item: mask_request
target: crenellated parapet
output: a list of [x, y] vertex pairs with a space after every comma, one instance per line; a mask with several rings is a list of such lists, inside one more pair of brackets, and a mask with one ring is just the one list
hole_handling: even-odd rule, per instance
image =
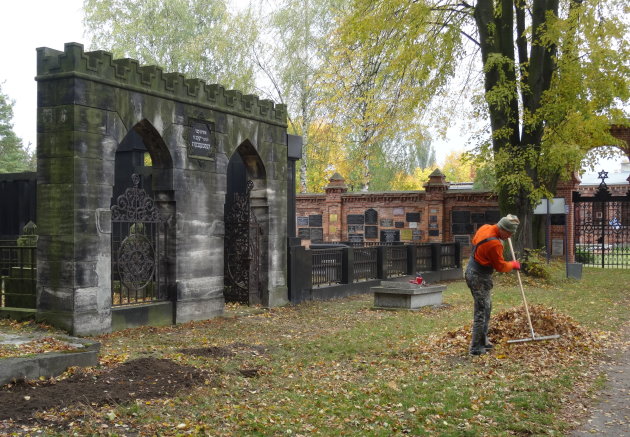
[[151, 65], [143, 66], [137, 60], [125, 58], [115, 60], [111, 52], [103, 51], [84, 52], [82, 43], [65, 43], [64, 52], [44, 47], [37, 49], [37, 82], [66, 77], [78, 77], [126, 89], [193, 104], [271, 123], [286, 126], [287, 110], [284, 104], [275, 104], [269, 100], [261, 100], [257, 95], [245, 95], [236, 90], [226, 90], [223, 86], [216, 84], [209, 84], [198, 78], [189, 79], [180, 73], [165, 73], [161, 67]]

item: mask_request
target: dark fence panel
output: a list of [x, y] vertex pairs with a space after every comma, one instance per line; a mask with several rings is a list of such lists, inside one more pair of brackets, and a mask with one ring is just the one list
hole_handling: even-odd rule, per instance
[[363, 280], [373, 279], [377, 278], [377, 268], [378, 252], [377, 247], [358, 247], [353, 249], [354, 257], [354, 271], [353, 280], [356, 282]]
[[2, 245], [0, 248], [0, 307], [29, 308], [36, 308], [36, 247], [19, 247], [15, 245]]
[[5, 239], [14, 239], [21, 234], [23, 227], [30, 221], [36, 222], [36, 194], [37, 188], [35, 172], [26, 172], [24, 173], [0, 174], [0, 212], [0, 240]]
[[419, 272], [428, 271], [432, 269], [432, 244], [421, 244], [416, 246], [416, 270]]
[[312, 256], [312, 285], [317, 286], [325, 284], [329, 285], [342, 282], [342, 268], [343, 248], [331, 248], [329, 249], [315, 249], [311, 250]]
[[387, 277], [391, 277], [402, 276], [408, 274], [407, 269], [407, 247], [398, 245], [400, 246], [386, 246], [387, 258], [386, 256], [387, 264]]
[[442, 270], [451, 269], [459, 267], [460, 265], [458, 245], [460, 243], [443, 243], [440, 248], [441, 254], [441, 261], [440, 265]]

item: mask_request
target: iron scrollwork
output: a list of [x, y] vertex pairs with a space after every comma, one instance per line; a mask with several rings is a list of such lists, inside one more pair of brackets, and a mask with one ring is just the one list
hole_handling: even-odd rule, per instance
[[111, 221], [118, 226], [112, 233], [112, 273], [113, 299], [117, 304], [134, 303], [156, 299], [155, 291], [159, 291], [159, 229], [163, 222], [160, 214], [153, 201], [147, 194], [144, 189], [139, 188], [140, 175], [132, 174], [133, 187], [127, 188], [124, 193], [117, 198], [116, 204], [111, 207]]

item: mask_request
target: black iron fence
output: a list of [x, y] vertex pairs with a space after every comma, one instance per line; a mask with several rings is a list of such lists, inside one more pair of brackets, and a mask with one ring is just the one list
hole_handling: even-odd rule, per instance
[[0, 244], [0, 307], [25, 308], [36, 309], [36, 247], [17, 246], [15, 241], [2, 241]]
[[[316, 298], [322, 294], [319, 290], [333, 286], [352, 288], [371, 281], [396, 278], [401, 276], [421, 274], [431, 282], [459, 277], [457, 272], [461, 270], [460, 243], [403, 244], [372, 245], [360, 246], [355, 243], [312, 244], [309, 250], [301, 246], [290, 246], [289, 251], [289, 278], [290, 300], [295, 303]], [[333, 293], [328, 290], [327, 295], [334, 297], [340, 297], [348, 293]]]

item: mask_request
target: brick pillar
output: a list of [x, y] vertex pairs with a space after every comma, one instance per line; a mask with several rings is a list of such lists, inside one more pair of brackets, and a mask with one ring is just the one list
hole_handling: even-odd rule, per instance
[[[575, 226], [574, 209], [574, 204], [572, 198], [573, 191], [577, 191], [578, 186], [581, 181], [576, 171], [572, 175], [570, 180], [559, 182], [556, 191], [556, 197], [563, 198], [565, 199], [565, 204], [568, 211], [565, 218], [566, 224], [566, 245], [565, 249], [568, 253], [568, 262], [573, 263], [575, 262], [574, 251], [575, 244], [574, 231]], [[555, 226], [552, 228], [560, 228], [552, 230], [552, 239], [554, 235], [564, 235], [564, 227]]]
[[445, 179], [445, 175], [437, 168], [431, 174], [427, 183], [424, 184], [426, 195], [425, 199], [427, 204], [427, 209], [426, 213], [427, 221], [427, 241], [431, 243], [442, 243], [445, 230], [446, 222], [444, 215], [444, 200], [445, 194], [448, 188], [448, 184]]
[[336, 172], [330, 179], [327, 187], [325, 187], [326, 198], [324, 212], [323, 210], [324, 241], [331, 242], [342, 240], [342, 201], [341, 197], [343, 193], [347, 192], [347, 188], [344, 178]]

